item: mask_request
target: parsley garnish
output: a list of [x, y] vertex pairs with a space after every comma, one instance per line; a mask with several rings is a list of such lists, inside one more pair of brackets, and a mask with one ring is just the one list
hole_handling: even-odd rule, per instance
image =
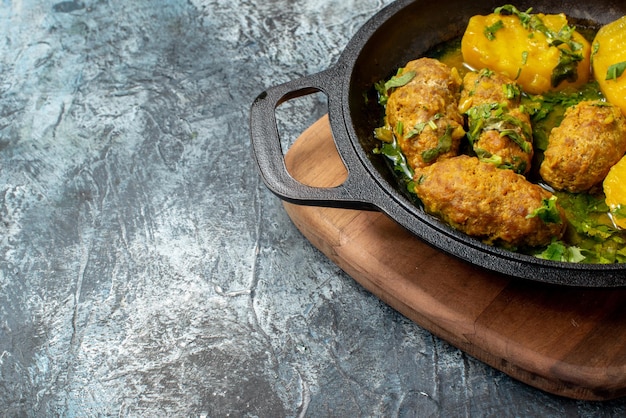
[[595, 197], [585, 193], [570, 194], [572, 193], [558, 192], [561, 201], [561, 205], [568, 215], [567, 217], [570, 223], [578, 233], [591, 237], [595, 237], [601, 240], [608, 240], [617, 230], [600, 219], [598, 215], [604, 215], [610, 210], [603, 198]]
[[559, 62], [553, 70], [551, 77], [551, 86], [556, 87], [563, 81], [575, 82], [578, 78], [577, 67], [578, 69], [578, 63], [583, 59], [581, 54], [572, 52], [566, 49], [560, 48]]
[[467, 136], [472, 146], [476, 140], [477, 141], [487, 122], [493, 118], [497, 118], [503, 114], [503, 106], [497, 103], [491, 103], [489, 104], [483, 104], [470, 108], [466, 113], [468, 116], [468, 129]]
[[454, 130], [452, 126], [448, 125], [444, 134], [438, 140], [438, 144], [436, 148], [433, 148], [423, 152], [421, 156], [425, 163], [429, 163], [435, 160], [438, 156], [447, 152], [451, 150], [452, 144], [452, 134]]
[[[522, 66], [523, 66], [527, 65], [529, 54], [529, 52], [527, 51], [523, 51], [522, 54]], [[516, 75], [515, 80], [519, 79], [519, 78], [521, 75], [523, 69], [520, 66]]]
[[495, 33], [499, 30], [504, 28], [504, 24], [502, 20], [499, 20], [492, 25], [487, 27], [485, 27], [484, 32], [485, 37], [490, 41], [496, 40], [495, 39]]
[[554, 240], [544, 251], [535, 255], [538, 258], [554, 261], [567, 262], [579, 263], [586, 259], [579, 247], [569, 246], [560, 241]]
[[612, 65], [608, 68], [605, 80], [616, 80], [623, 75], [623, 74], [626, 69], [626, 61], [622, 61], [624, 62], [617, 63]]
[[412, 71], [408, 71], [399, 75], [393, 76], [390, 80], [385, 83], [385, 87], [387, 91], [393, 88], [401, 87], [407, 84], [415, 77], [416, 73]]
[[414, 174], [413, 170], [408, 164], [405, 156], [402, 152], [395, 138], [391, 143], [383, 143], [381, 147], [373, 150], [374, 154], [382, 154], [392, 162], [395, 171], [400, 173], [409, 180], [413, 178]]
[[524, 152], [529, 153], [532, 151], [532, 128], [517, 118], [510, 115], [505, 105], [498, 103], [490, 103], [476, 106], [467, 111], [469, 129], [467, 136], [472, 145], [479, 139], [480, 135], [483, 131], [492, 130], [498, 131], [501, 136], [507, 136], [521, 148]]
[[531, 14], [532, 8], [528, 8], [526, 12], [522, 12], [518, 10], [514, 5], [509, 4], [496, 8], [493, 13], [499, 14], [503, 14], [503, 12], [513, 15], [517, 16], [520, 20], [524, 28], [528, 29], [531, 20], [533, 19]]
[[437, 127], [435, 121], [439, 119], [444, 115], [437, 113], [434, 117], [427, 121], [418, 123], [410, 131], [405, 134], [405, 139], [409, 139], [421, 134], [427, 126], [436, 131]]
[[598, 53], [600, 48], [600, 44], [597, 42], [595, 42], [592, 46], [592, 50], [591, 55], [592, 59]]
[[526, 216], [527, 220], [536, 217], [542, 220], [546, 224], [558, 224], [562, 223], [560, 212], [556, 204], [557, 200], [557, 196], [553, 196], [548, 199], [542, 199], [542, 205]]
[[502, 169], [503, 163], [502, 157], [498, 155], [493, 154], [481, 148], [475, 147], [474, 151], [479, 159], [480, 161], [492, 164]]
[[517, 98], [521, 96], [522, 92], [520, 88], [517, 84], [512, 84], [508, 83], [510, 84], [504, 84], [503, 86], [503, 90], [507, 99], [512, 100]]
[[378, 93], [378, 100], [380, 105], [385, 106], [388, 100], [389, 92], [391, 89], [401, 87], [409, 83], [415, 77], [416, 73], [412, 71], [403, 72], [403, 69], [399, 69], [397, 74], [389, 79], [388, 81], [381, 80], [373, 85]]

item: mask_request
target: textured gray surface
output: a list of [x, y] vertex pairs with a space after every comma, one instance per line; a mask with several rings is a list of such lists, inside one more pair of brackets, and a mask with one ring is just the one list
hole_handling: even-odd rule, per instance
[[[84, 1], [2, 0], [0, 12], [0, 416], [462, 416], [616, 416], [626, 414], [626, 401], [590, 403], [558, 398], [521, 384], [469, 357], [410, 322], [359, 287], [315, 249], [293, 227], [277, 199], [261, 184], [250, 156], [248, 117], [250, 103], [265, 87], [328, 68], [361, 25], [390, 1], [292, 0]], [[315, 96], [280, 107], [281, 127], [287, 143], [325, 111], [323, 98]]]

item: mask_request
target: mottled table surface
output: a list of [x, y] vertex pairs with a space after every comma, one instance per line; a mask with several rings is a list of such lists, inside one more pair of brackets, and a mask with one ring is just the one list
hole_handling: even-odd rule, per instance
[[[0, 416], [178, 416], [201, 417], [244, 416], [274, 417], [319, 416], [617, 416], [626, 414], [626, 400], [598, 403], [580, 402], [549, 395], [520, 383], [464, 354], [390, 309], [359, 286], [308, 243], [291, 223], [280, 203], [262, 184], [251, 156], [248, 122], [251, 101], [266, 87], [326, 69], [334, 63], [354, 32], [391, 0], [230, 0], [149, 1], [93, 0], [77, 1], [1, 0], [0, 11]], [[279, 109], [283, 139], [289, 142], [326, 111], [324, 98], [317, 95], [287, 103]]]

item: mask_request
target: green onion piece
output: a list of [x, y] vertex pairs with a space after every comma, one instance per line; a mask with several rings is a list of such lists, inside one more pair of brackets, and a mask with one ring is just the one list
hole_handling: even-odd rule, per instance
[[396, 125], [395, 131], [397, 136], [402, 138], [404, 129], [403, 123], [402, 121], [398, 121]]

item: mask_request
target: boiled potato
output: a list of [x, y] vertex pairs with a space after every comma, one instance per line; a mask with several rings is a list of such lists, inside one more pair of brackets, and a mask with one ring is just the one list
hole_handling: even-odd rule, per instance
[[603, 186], [606, 197], [606, 202], [610, 209], [613, 215], [613, 220], [615, 224], [622, 228], [626, 228], [626, 157], [623, 157], [618, 163], [611, 168], [603, 183]]
[[[569, 87], [579, 87], [588, 82], [590, 77], [590, 64], [591, 46], [587, 40], [570, 26], [564, 14], [551, 15], [522, 13], [513, 8], [511, 15], [497, 10], [493, 13], [485, 16], [480, 15], [474, 16], [470, 19], [462, 40], [462, 52], [464, 60], [468, 65], [477, 70], [487, 68], [504, 74], [518, 83], [527, 92], [533, 94], [541, 94], [551, 90], [559, 90]], [[556, 37], [560, 40], [551, 45], [548, 36]], [[572, 61], [572, 55], [578, 57]]]
[[609, 101], [620, 108], [622, 113], [626, 115], [626, 73], [622, 74], [626, 66], [626, 16], [602, 27], [597, 34], [593, 43], [593, 66], [594, 76], [598, 83], [603, 93]]

